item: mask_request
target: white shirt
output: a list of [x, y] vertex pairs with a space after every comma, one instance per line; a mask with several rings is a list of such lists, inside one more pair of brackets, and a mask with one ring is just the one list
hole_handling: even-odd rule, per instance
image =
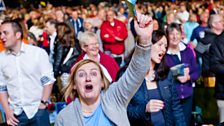
[[49, 36], [50, 38], [50, 44], [49, 42], [50, 47], [50, 51], [49, 55], [50, 59], [50, 61], [53, 65], [54, 60], [53, 59], [54, 51], [54, 47], [55, 41], [57, 34], [55, 31], [53, 34]]
[[177, 53], [172, 52], [172, 50], [168, 49], [167, 52], [167, 54], [173, 55], [177, 55], [180, 61], [181, 61], [181, 57], [180, 50], [181, 51], [185, 50], [186, 48], [186, 46], [182, 43], [184, 42], [180, 42], [178, 45], [178, 47], [180, 51], [177, 52]]
[[34, 34], [37, 40], [38, 40], [43, 33], [44, 30], [39, 28], [36, 26], [32, 26], [29, 30], [30, 32]]
[[42, 49], [38, 47], [33, 46], [22, 43], [21, 45], [21, 49], [19, 53], [15, 55], [10, 52], [11, 51], [6, 51], [0, 54], [0, 60], [1, 58], [0, 67], [0, 93], [8, 92], [10, 108], [14, 110], [14, 114], [18, 115], [22, 113], [22, 111], [24, 111], [29, 119], [31, 119], [35, 115], [38, 110], [42, 96], [43, 91], [43, 87], [46, 85], [52, 84], [55, 80], [53, 74], [53, 69], [51, 63], [49, 62], [49, 58], [46, 52]]

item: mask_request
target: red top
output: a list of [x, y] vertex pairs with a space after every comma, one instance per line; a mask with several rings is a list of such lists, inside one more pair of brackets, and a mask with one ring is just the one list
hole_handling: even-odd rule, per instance
[[[123, 53], [125, 49], [124, 45], [124, 41], [127, 37], [128, 36], [128, 32], [125, 24], [122, 22], [116, 19], [114, 19], [114, 26], [111, 26], [110, 22], [108, 21], [104, 21], [101, 26], [100, 31], [101, 29], [101, 33], [100, 33], [102, 41], [103, 41], [104, 49], [106, 51], [110, 50], [112, 54], [118, 54], [118, 55]], [[123, 40], [121, 41], [119, 41], [114, 38], [117, 37], [121, 39]], [[110, 37], [105, 37], [106, 34], [110, 35], [108, 36]]]

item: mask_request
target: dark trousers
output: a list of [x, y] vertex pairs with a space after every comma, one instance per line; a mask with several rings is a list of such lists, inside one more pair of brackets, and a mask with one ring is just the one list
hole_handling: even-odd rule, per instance
[[183, 111], [184, 113], [187, 126], [190, 126], [191, 122], [191, 117], [192, 109], [193, 101], [193, 97], [191, 96], [189, 97], [188, 97], [184, 99], [182, 99], [180, 100], [183, 107]]
[[28, 118], [25, 113], [26, 112], [22, 112], [20, 115], [16, 116], [15, 116], [19, 121], [19, 122], [18, 126], [50, 126], [49, 115], [48, 110], [46, 109], [39, 109], [38, 111], [33, 118], [29, 119]]

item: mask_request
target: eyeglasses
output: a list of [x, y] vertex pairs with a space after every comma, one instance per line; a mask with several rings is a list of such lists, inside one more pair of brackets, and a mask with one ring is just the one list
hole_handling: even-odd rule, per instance
[[83, 45], [86, 47], [91, 46], [95, 46], [99, 45], [98, 41], [97, 43], [92, 43]]

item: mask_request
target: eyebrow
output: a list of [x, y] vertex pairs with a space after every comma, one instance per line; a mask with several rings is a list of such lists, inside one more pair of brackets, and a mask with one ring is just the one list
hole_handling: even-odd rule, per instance
[[[93, 71], [91, 70], [97, 70], [97, 68], [93, 68], [89, 70]], [[78, 69], [78, 73], [80, 71], [84, 71], [84, 69], [80, 69], [79, 71]]]

